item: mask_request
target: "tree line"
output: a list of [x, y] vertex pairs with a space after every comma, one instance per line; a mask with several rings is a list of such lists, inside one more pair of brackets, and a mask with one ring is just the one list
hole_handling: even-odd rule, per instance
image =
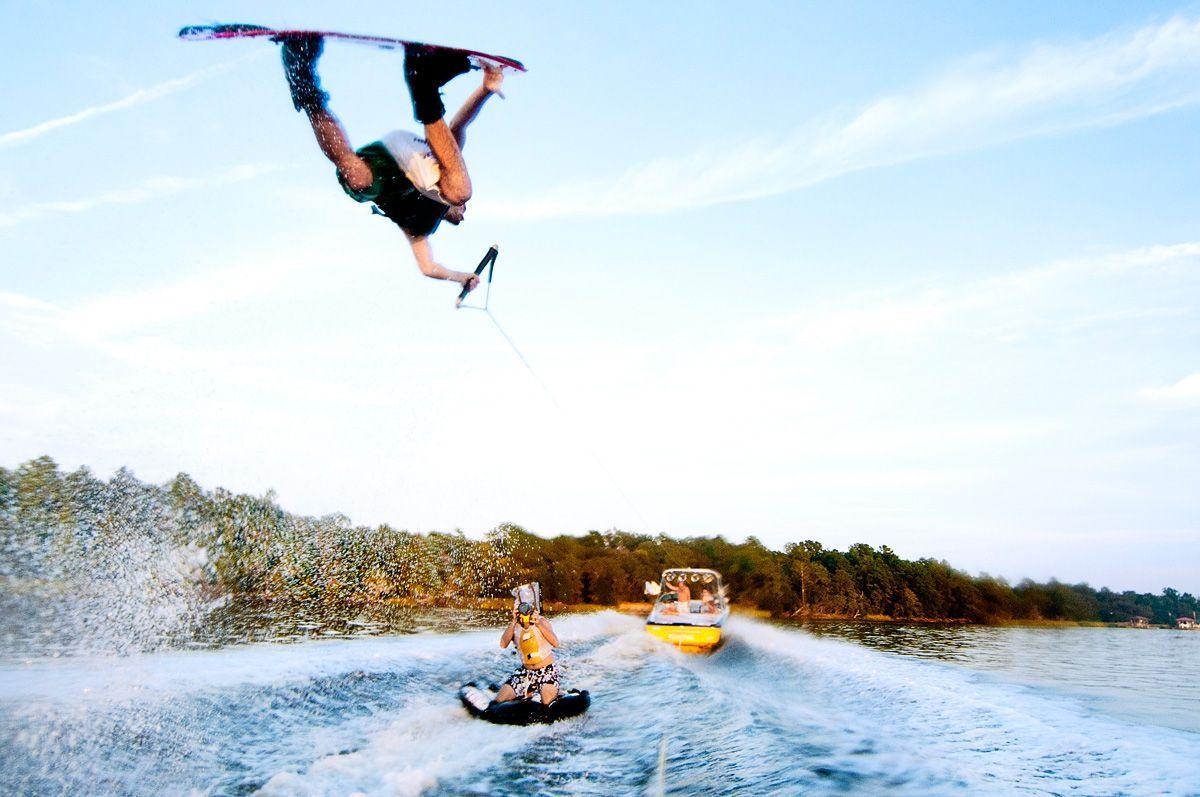
[[715, 535], [681, 539], [613, 530], [543, 538], [512, 524], [502, 524], [478, 541], [458, 532], [413, 533], [386, 525], [355, 526], [344, 516], [302, 517], [284, 511], [270, 492], [260, 497], [204, 489], [183, 473], [163, 485], [144, 484], [123, 468], [106, 482], [84, 468], [64, 474], [50, 457], [39, 457], [10, 470], [0, 467], [0, 581], [12, 589], [73, 588], [85, 573], [92, 580], [136, 577], [158, 583], [182, 576], [209, 596], [242, 595], [293, 601], [366, 602], [392, 599], [422, 604], [455, 605], [506, 595], [511, 584], [541, 581], [544, 600], [567, 604], [615, 605], [643, 600], [643, 585], [671, 567], [707, 567], [720, 571], [735, 605], [754, 607], [779, 616], [948, 620], [981, 623], [1048, 620], [1126, 622], [1137, 616], [1165, 626], [1200, 609], [1194, 596], [1167, 587], [1158, 595], [1063, 583], [1009, 582], [989, 575], [972, 576], [938, 559], [905, 560], [886, 546], [852, 545], [844, 553], [808, 539], [774, 551], [754, 537], [736, 543]]

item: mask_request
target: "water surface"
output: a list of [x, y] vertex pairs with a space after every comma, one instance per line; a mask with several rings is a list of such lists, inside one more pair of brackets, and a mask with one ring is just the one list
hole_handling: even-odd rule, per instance
[[1114, 697], [1132, 679], [1157, 677], [1176, 667], [1194, 682], [1200, 634], [1112, 629], [1027, 630], [983, 629], [861, 631], [859, 642], [740, 618], [730, 620], [728, 644], [711, 656], [684, 656], [649, 637], [638, 619], [609, 612], [556, 618], [566, 685], [593, 690], [594, 706], [587, 715], [548, 727], [506, 728], [469, 718], [454, 698], [457, 685], [469, 679], [499, 680], [517, 661], [497, 646], [499, 627], [238, 645], [115, 656], [32, 657], [0, 665], [0, 792], [18, 794], [246, 795], [677, 794], [952, 795], [971, 794], [1200, 794], [1200, 772], [1193, 761], [1200, 735], [1176, 714]]
[[994, 674], [999, 678], [1076, 696], [1092, 710], [1155, 725], [1200, 733], [1200, 631], [1095, 627], [1002, 627], [959, 625], [913, 625], [854, 622], [816, 622], [803, 626], [817, 636], [845, 639], [899, 655], [943, 661]]

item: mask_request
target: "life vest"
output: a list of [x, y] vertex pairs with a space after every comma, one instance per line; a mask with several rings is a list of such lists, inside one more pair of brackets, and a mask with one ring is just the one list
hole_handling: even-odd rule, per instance
[[549, 645], [545, 643], [541, 633], [534, 625], [520, 629], [518, 635], [518, 647], [524, 665], [538, 665], [550, 655]]

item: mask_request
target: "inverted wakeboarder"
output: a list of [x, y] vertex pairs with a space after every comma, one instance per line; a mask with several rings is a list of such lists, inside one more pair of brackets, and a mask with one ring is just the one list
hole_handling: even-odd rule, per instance
[[484, 62], [482, 84], [473, 92], [448, 124], [440, 91], [447, 82], [471, 69], [471, 62], [464, 52], [420, 45], [405, 45], [405, 75], [416, 119], [424, 126], [424, 138], [400, 129], [355, 151], [338, 119], [327, 107], [329, 95], [322, 89], [316, 67], [325, 41], [320, 35], [286, 37], [281, 41], [283, 66], [296, 110], [306, 114], [322, 153], [336, 166], [338, 179], [346, 193], [358, 202], [373, 202], [377, 212], [397, 224], [407, 238], [420, 271], [427, 277], [455, 282], [462, 286], [460, 298], [479, 284], [478, 274], [449, 269], [435, 261], [429, 239], [443, 220], [456, 225], [463, 220], [472, 185], [462, 153], [466, 130], [490, 97], [499, 92], [504, 79], [502, 67]]

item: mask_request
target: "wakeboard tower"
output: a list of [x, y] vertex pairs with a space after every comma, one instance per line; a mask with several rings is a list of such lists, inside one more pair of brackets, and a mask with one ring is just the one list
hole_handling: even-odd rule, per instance
[[465, 54], [471, 61], [473, 68], [481, 68], [488, 64], [524, 72], [527, 68], [519, 61], [509, 57], [491, 54], [480, 51], [379, 36], [304, 29], [272, 28], [259, 25], [242, 23], [185, 26], [179, 32], [179, 38], [186, 41], [198, 41], [255, 38], [263, 38], [276, 42], [290, 38], [319, 36], [325, 39], [372, 46], [386, 50], [417, 48], [428, 50], [438, 50]]

